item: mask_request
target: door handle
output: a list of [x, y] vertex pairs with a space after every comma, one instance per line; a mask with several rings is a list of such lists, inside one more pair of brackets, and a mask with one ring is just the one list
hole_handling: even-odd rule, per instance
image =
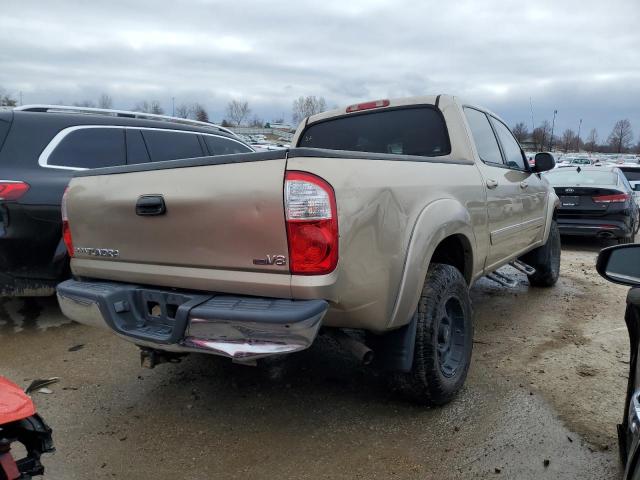
[[488, 189], [494, 189], [498, 186], [498, 182], [496, 180], [490, 179], [486, 181], [486, 185]]
[[528, 187], [528, 183], [526, 181], [522, 181], [520, 184], [520, 188], [525, 189]]
[[140, 216], [153, 216], [162, 215], [166, 213], [166, 206], [162, 195], [143, 195], [138, 198], [136, 205], [136, 214]]

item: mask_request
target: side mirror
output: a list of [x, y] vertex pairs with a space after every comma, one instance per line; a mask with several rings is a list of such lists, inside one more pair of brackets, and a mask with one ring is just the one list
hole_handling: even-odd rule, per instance
[[640, 244], [626, 244], [605, 248], [600, 252], [597, 259], [596, 268], [599, 274], [605, 279], [615, 283], [631, 286], [640, 286]]
[[538, 173], [551, 170], [555, 167], [555, 160], [552, 154], [547, 152], [543, 152], [535, 154], [535, 164], [532, 169], [533, 172]]

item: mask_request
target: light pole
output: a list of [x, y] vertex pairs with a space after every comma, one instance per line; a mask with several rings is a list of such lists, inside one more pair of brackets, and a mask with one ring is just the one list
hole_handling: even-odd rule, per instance
[[553, 148], [553, 137], [555, 124], [555, 120], [557, 112], [557, 110], [554, 110], [554, 114], [552, 124], [551, 137], [550, 135], [549, 151], [551, 152]]
[[580, 118], [578, 131], [577, 138], [577, 147], [576, 149], [579, 154], [580, 150], [580, 136], [582, 121]]
[[175, 116], [175, 97], [172, 97], [172, 116]]

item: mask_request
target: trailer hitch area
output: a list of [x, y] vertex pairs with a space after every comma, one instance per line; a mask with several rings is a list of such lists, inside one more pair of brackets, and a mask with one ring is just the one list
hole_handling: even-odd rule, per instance
[[141, 365], [144, 368], [152, 369], [157, 365], [164, 363], [180, 363], [183, 357], [187, 355], [187, 353], [178, 353], [170, 352], [144, 347], [140, 347]]

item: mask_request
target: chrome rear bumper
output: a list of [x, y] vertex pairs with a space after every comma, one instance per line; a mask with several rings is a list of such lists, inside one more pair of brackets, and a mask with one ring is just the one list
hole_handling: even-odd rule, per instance
[[57, 294], [61, 309], [66, 316], [80, 323], [110, 329], [120, 336], [139, 345], [174, 352], [202, 352], [228, 357], [241, 362], [249, 362], [260, 358], [303, 350], [309, 347], [314, 341], [328, 307], [325, 300], [293, 300], [170, 291], [112, 282], [92, 282], [69, 280], [58, 285]]

